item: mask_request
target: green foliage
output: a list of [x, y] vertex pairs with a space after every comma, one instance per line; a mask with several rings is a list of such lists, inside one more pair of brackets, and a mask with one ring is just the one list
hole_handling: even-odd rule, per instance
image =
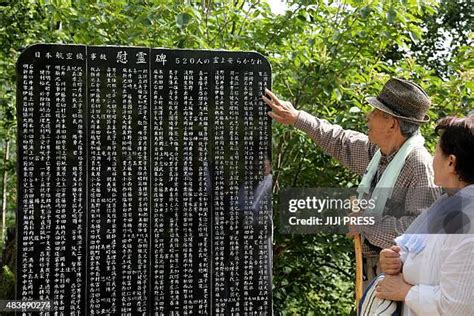
[[15, 276], [11, 270], [9, 266], [5, 265], [2, 269], [0, 276], [0, 297], [5, 298], [10, 298], [10, 299], [14, 298], [15, 280]]
[[[368, 109], [364, 97], [376, 94], [389, 77], [394, 76], [413, 79], [422, 85], [432, 97], [434, 105], [429, 113], [433, 121], [422, 129], [431, 149], [435, 140], [432, 130], [436, 119], [451, 114], [466, 114], [472, 107], [473, 73], [472, 22], [468, 24], [472, 7], [470, 0], [462, 1], [463, 9], [457, 11], [455, 1], [442, 0], [442, 6], [433, 1], [400, 0], [288, 1], [289, 10], [281, 15], [274, 15], [265, 0], [233, 1], [109, 0], [105, 1], [83, 0], [9, 0], [0, 2], [0, 148], [0, 170], [9, 174], [7, 184], [9, 213], [13, 214], [16, 205], [14, 167], [15, 156], [13, 152], [8, 163], [3, 160], [6, 141], [16, 142], [15, 87], [15, 63], [21, 51], [29, 45], [39, 42], [205, 49], [254, 50], [268, 57], [273, 69], [273, 90], [284, 99], [291, 101], [296, 107], [351, 129], [362, 131], [366, 130], [364, 114]], [[278, 315], [348, 315], [353, 307], [353, 258], [351, 241], [340, 235], [293, 236], [280, 234], [278, 228], [278, 192], [286, 187], [352, 187], [357, 185], [359, 178], [320, 151], [307, 136], [293, 128], [273, 124], [273, 165], [275, 183], [274, 286], [274, 308]], [[440, 26], [438, 20], [443, 21], [447, 28], [459, 30], [455, 47], [439, 67], [430, 57], [436, 52], [434, 33]]]
[[[411, 48], [422, 63], [427, 65], [431, 69], [435, 70], [437, 75], [444, 77], [458, 70], [449, 62], [453, 55], [458, 54], [460, 47], [471, 45], [471, 47], [473, 42], [470, 36], [474, 30], [474, 2], [470, 0], [441, 0], [439, 6], [439, 11], [435, 15], [433, 11], [426, 11], [421, 14], [420, 28], [426, 29], [424, 40], [420, 42], [414, 42]], [[447, 46], [445, 41], [449, 41]]]

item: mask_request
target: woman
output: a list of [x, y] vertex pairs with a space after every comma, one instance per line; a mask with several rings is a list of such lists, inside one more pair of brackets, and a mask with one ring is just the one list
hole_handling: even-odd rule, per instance
[[464, 118], [447, 117], [439, 121], [436, 130], [440, 135], [433, 162], [435, 183], [444, 188], [446, 193], [412, 223], [405, 234], [396, 239], [397, 246], [382, 250], [380, 258], [381, 268], [386, 277], [376, 285], [376, 297], [390, 300], [403, 302], [403, 316], [426, 315], [474, 316], [474, 142], [474, 115]]

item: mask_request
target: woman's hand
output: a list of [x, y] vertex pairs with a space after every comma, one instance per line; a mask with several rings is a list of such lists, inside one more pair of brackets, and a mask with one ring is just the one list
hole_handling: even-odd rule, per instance
[[290, 102], [281, 100], [277, 98], [275, 94], [273, 94], [269, 89], [265, 89], [266, 94], [270, 97], [270, 99], [264, 95], [262, 96], [262, 100], [269, 106], [271, 107], [273, 111], [268, 113], [269, 116], [274, 119], [278, 122], [287, 125], [292, 125], [296, 122], [299, 112], [300, 111], [296, 110]]
[[401, 272], [402, 264], [399, 251], [402, 249], [398, 246], [392, 246], [391, 248], [383, 249], [380, 253], [380, 265], [382, 272], [388, 275], [395, 275]]
[[400, 273], [396, 275], [386, 275], [383, 280], [379, 282], [376, 288], [375, 297], [383, 299], [388, 299], [394, 301], [405, 301], [405, 299], [412, 286], [412, 285], [408, 283], [403, 279], [403, 275]]

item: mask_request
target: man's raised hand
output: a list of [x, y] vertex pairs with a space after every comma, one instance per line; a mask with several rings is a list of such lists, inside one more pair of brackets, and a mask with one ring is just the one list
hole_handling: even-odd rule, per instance
[[272, 108], [272, 111], [267, 114], [278, 122], [287, 125], [292, 125], [296, 122], [299, 112], [300, 111], [296, 110], [290, 102], [281, 100], [274, 94], [269, 90], [265, 89], [266, 95], [262, 95], [262, 100], [269, 106]]

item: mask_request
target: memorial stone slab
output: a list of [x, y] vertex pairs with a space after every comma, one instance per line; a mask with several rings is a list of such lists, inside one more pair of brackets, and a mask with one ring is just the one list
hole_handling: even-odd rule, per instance
[[271, 166], [271, 123], [260, 97], [271, 84], [271, 69], [265, 57], [253, 52], [154, 49], [139, 47], [122, 47], [38, 44], [27, 48], [17, 62], [18, 166], [18, 191], [17, 298], [21, 300], [48, 300], [57, 314], [76, 315], [148, 314], [165, 315], [267, 315], [272, 313], [271, 286], [272, 249]]

